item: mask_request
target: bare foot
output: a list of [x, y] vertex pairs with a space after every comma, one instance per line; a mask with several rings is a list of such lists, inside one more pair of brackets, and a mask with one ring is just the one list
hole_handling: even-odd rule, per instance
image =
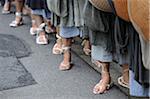
[[71, 67], [71, 56], [70, 47], [63, 47], [64, 53], [64, 58], [59, 67], [59, 69], [64, 71], [65, 70], [69, 70]]
[[106, 92], [109, 88], [110, 87], [111, 79], [108, 66], [109, 66], [109, 63], [104, 63], [99, 61], [98, 60], [96, 64], [102, 68], [101, 77], [101, 79], [99, 83], [97, 84], [96, 85], [93, 90], [93, 93], [96, 94], [102, 94]]
[[98, 84], [97, 83], [93, 90], [93, 93], [96, 94], [103, 94], [104, 93], [109, 89], [111, 80], [109, 73], [104, 73], [106, 74], [102, 74], [102, 78]]
[[83, 42], [83, 46], [84, 46], [83, 50], [86, 55], [90, 55], [91, 53], [91, 48], [90, 41], [88, 40], [84, 40]]
[[38, 44], [42, 44], [43, 45], [48, 44], [48, 42], [45, 32], [41, 32], [40, 34], [39, 32], [39, 35], [36, 39], [36, 43]]
[[63, 53], [62, 44], [62, 39], [57, 39], [57, 41], [53, 48], [53, 54], [58, 54], [56, 55], [61, 54]]

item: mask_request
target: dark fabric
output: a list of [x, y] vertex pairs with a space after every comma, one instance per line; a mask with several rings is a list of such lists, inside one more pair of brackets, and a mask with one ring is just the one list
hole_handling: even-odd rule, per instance
[[142, 57], [141, 44], [138, 33], [136, 32], [134, 28], [131, 24], [132, 23], [129, 23], [117, 17], [116, 16], [115, 25], [114, 37], [115, 43], [115, 52], [119, 54], [124, 55], [127, 53], [129, 53], [130, 57], [130, 64], [129, 62], [130, 66], [130, 69], [134, 72], [135, 76], [135, 80], [141, 84], [141, 85], [146, 86], [147, 86], [148, 83], [149, 85], [149, 70], [146, 69], [143, 64]]
[[116, 13], [112, 0], [108, 0], [108, 1], [110, 5], [113, 10], [113, 12], [116, 16], [115, 24], [114, 39], [111, 40], [115, 40], [115, 44], [113, 46], [115, 45], [115, 51], [118, 53], [122, 54], [129, 53], [130, 57], [130, 65], [129, 63], [130, 67], [130, 71], [131, 70], [134, 72], [135, 76], [135, 80], [140, 84], [144, 86], [149, 86], [149, 70], [144, 67], [142, 59], [142, 55], [141, 44], [140, 39], [138, 34], [134, 28], [131, 23], [126, 22], [120, 19], [119, 18]]
[[128, 27], [128, 23], [125, 21], [116, 16], [114, 28], [114, 32], [113, 36], [114, 34], [114, 39], [111, 39], [116, 41], [112, 41], [115, 43], [112, 45], [116, 47], [113, 49], [115, 49], [115, 53], [120, 54], [127, 54], [128, 52], [129, 33], [128, 34], [129, 31], [127, 27]]
[[146, 69], [143, 64], [142, 57], [141, 45], [138, 33], [135, 31], [134, 27], [130, 24], [128, 24], [129, 36], [130, 37], [129, 40], [129, 47], [130, 63], [130, 70], [132, 70], [134, 72], [135, 76], [135, 80], [139, 82], [139, 84], [143, 85], [144, 86], [149, 86], [149, 70]]
[[46, 0], [27, 0], [26, 3], [28, 6], [29, 7], [34, 10], [35, 9], [47, 9], [48, 11]]

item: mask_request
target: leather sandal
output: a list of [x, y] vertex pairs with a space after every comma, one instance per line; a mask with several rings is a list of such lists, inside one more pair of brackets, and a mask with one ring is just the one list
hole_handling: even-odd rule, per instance
[[101, 81], [97, 84], [96, 85], [93, 90], [93, 93], [96, 94], [101, 94], [105, 93], [110, 89], [113, 84], [114, 83], [111, 83], [105, 84], [104, 80], [99, 80]]
[[54, 53], [52, 54], [58, 55], [63, 53], [63, 49], [58, 47], [58, 44], [56, 43], [53, 48], [52, 52]]
[[[30, 34], [34, 36], [35, 35], [37, 34], [37, 28], [36, 28], [32, 26], [31, 28], [30, 29]], [[34, 24], [35, 25], [36, 24], [35, 20], [32, 20], [32, 25]]]
[[45, 35], [42, 35], [42, 41], [41, 38], [40, 33], [45, 32], [43, 28], [44, 28], [45, 25], [43, 24], [45, 23], [41, 24], [37, 30], [37, 34], [36, 41], [37, 44], [44, 45], [48, 44], [48, 41], [45, 33]]
[[93, 90], [93, 93], [96, 94], [102, 94], [107, 92], [113, 85], [113, 83], [111, 81], [110, 73], [104, 70], [104, 67], [102, 63], [97, 61], [96, 62], [95, 64], [99, 67], [101, 67], [101, 73], [104, 75], [109, 75], [110, 79], [109, 77], [110, 80], [108, 81], [104, 81], [102, 78], [98, 84], [97, 83]]
[[[62, 38], [57, 34], [56, 33], [57, 42], [54, 46], [52, 52], [53, 54], [58, 55], [63, 53], [62, 44]], [[61, 47], [58, 47], [59, 45], [60, 42]]]
[[[71, 67], [71, 62], [70, 62], [66, 64], [65, 65], [62, 61], [59, 67], [59, 70], [64, 71], [71, 69], [72, 65]], [[70, 52], [71, 47], [64, 47], [63, 45], [62, 50], [63, 48], [63, 53], [68, 52]]]
[[11, 12], [12, 11], [6, 10], [3, 9], [2, 12], [2, 14], [10, 14]]
[[[128, 88], [129, 90], [129, 83], [128, 83], [124, 80], [123, 76], [122, 76], [118, 78], [118, 84], [125, 88]], [[122, 72], [124, 73], [129, 72], [129, 69], [127, 69]]]
[[72, 69], [71, 68], [71, 63], [65, 64], [62, 62], [59, 67], [59, 70], [64, 71]]
[[[91, 49], [90, 48], [86, 48], [84, 47], [83, 50], [86, 56], [87, 54], [87, 56], [91, 55]], [[85, 45], [87, 41], [88, 40], [84, 40], [81, 45], [83, 46], [85, 46]]]
[[17, 20], [12, 21], [9, 25], [11, 27], [15, 27], [13, 28], [23, 25], [22, 14], [23, 13], [16, 12], [16, 14], [14, 14], [18, 17], [22, 17], [21, 18], [20, 22], [15, 21]]

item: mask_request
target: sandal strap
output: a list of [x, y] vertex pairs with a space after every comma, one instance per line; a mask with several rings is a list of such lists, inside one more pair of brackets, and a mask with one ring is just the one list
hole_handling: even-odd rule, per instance
[[47, 24], [43, 23], [41, 24], [40, 24], [39, 28], [42, 29], [44, 29], [46, 25]]
[[19, 17], [22, 17], [22, 13], [20, 12], [16, 12], [15, 15]]
[[105, 71], [105, 67], [104, 67], [103, 63], [102, 63], [98, 61], [92, 60], [97, 67], [101, 68], [101, 72], [107, 74], [111, 74], [107, 71]]
[[87, 41], [88, 40], [84, 39], [81, 44], [83, 47]]
[[40, 33], [43, 32], [44, 32], [45, 24], [46, 23], [42, 23], [37, 29], [37, 35], [38, 37]]
[[66, 46], [62, 45], [63, 54], [65, 52], [70, 52], [71, 51], [71, 47], [70, 46]]
[[39, 28], [37, 28], [37, 36], [39, 36], [41, 32], [45, 31], [44, 30]]
[[129, 88], [129, 83], [125, 82], [123, 78], [123, 76], [122, 76], [118, 78], [118, 83], [122, 86], [128, 88]]
[[[109, 89], [111, 85], [110, 84], [112, 83], [107, 83], [109, 84], [105, 84], [107, 88], [108, 89]], [[101, 81], [97, 84], [100, 85], [105, 81], [101, 80], [99, 80]]]
[[61, 39], [62, 39], [61, 35], [60, 37], [59, 34], [56, 34], [56, 38]]
[[123, 69], [123, 73], [129, 72], [129, 69], [125, 69], [124, 71]]
[[34, 20], [32, 20], [32, 23], [36, 23], [36, 21]]

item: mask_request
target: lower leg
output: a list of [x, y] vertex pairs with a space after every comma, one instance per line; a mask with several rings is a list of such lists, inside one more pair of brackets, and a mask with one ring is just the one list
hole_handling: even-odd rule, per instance
[[83, 50], [86, 55], [90, 55], [91, 53], [91, 45], [89, 39], [85, 39], [83, 42], [83, 46], [84, 46]]
[[7, 0], [5, 0], [5, 4], [4, 5], [3, 10], [8, 11], [10, 11], [11, 2]]
[[52, 20], [47, 19], [45, 23], [47, 24], [46, 31], [48, 33], [52, 33], [56, 32], [56, 31], [55, 27], [52, 26], [51, 21]]
[[24, 5], [24, 0], [15, 0], [16, 6], [16, 12], [22, 13], [22, 12]]
[[123, 65], [122, 66], [123, 71], [122, 69], [123, 72], [122, 73], [124, 81], [127, 83], [129, 83], [129, 65], [128, 64], [125, 64]]
[[59, 68], [60, 70], [64, 71], [65, 70], [69, 70], [71, 67], [71, 52], [70, 51], [72, 40], [71, 38], [67, 39], [63, 39], [63, 47], [62, 48], [64, 52], [63, 59], [63, 60], [60, 65]]
[[43, 23], [44, 23], [43, 17], [38, 15], [33, 15], [35, 16], [35, 20], [37, 24], [38, 28], [37, 30], [37, 34], [36, 43], [39, 44], [48, 44], [48, 42], [45, 31], [43, 28], [44, 27]]
[[109, 71], [109, 63], [101, 62], [97, 63], [100, 65], [101, 65], [102, 70], [101, 75], [101, 79], [99, 83], [94, 87], [93, 92], [95, 94], [101, 94], [107, 91], [109, 88], [107, 88], [111, 85], [109, 85], [111, 81], [111, 79]]
[[36, 22], [38, 27], [43, 23], [44, 23], [43, 19], [44, 18], [38, 15], [33, 15], [32, 18], [34, 18]]
[[[71, 52], [69, 51], [64, 51], [64, 56], [63, 63], [66, 64], [71, 62]], [[71, 47], [72, 38], [71, 40], [71, 38], [69, 39], [63, 39], [63, 46], [66, 47]], [[69, 50], [70, 50], [70, 49], [69, 48]]]
[[21, 15], [16, 15], [16, 19], [14, 19], [18, 22], [20, 22], [22, 19], [22, 12], [24, 4], [24, 0], [15, 0], [16, 8], [16, 13], [17, 13]]
[[31, 16], [32, 24], [32, 25], [30, 29], [30, 34], [32, 35], [36, 35], [37, 34], [37, 30], [38, 26], [36, 22], [35, 17], [32, 13], [30, 16]]

